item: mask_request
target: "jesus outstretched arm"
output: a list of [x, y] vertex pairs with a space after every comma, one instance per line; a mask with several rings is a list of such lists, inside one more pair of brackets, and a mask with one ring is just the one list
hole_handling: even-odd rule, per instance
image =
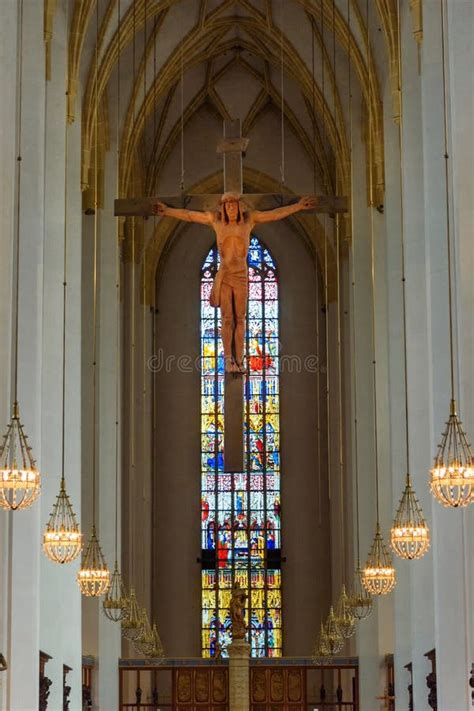
[[179, 220], [204, 224], [211, 224], [213, 220], [213, 213], [209, 212], [204, 212], [186, 209], [172, 208], [161, 202], [157, 202], [153, 209], [155, 215], [162, 216], [168, 216]]
[[316, 199], [309, 197], [302, 197], [297, 203], [290, 205], [277, 208], [272, 210], [260, 211], [256, 210], [252, 212], [252, 218], [254, 223], [257, 224], [266, 223], [280, 220], [285, 218], [300, 211], [312, 209], [316, 206]]

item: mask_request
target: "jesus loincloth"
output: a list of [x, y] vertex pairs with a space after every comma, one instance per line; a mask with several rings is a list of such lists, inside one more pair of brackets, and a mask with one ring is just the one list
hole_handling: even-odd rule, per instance
[[231, 271], [223, 266], [220, 266], [215, 276], [209, 299], [210, 305], [214, 307], [220, 307], [221, 303], [221, 288], [224, 283], [229, 286], [234, 290], [242, 289], [243, 286], [248, 291], [248, 269], [246, 268], [235, 271]]

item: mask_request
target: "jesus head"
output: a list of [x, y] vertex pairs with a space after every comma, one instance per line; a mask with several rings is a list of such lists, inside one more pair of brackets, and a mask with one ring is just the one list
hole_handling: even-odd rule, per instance
[[240, 203], [241, 195], [235, 192], [225, 192], [221, 199], [221, 218], [226, 224], [233, 223], [240, 223], [242, 219], [242, 212]]

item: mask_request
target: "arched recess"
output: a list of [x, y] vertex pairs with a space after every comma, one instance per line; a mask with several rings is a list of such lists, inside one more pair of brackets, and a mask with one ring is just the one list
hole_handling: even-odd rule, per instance
[[[284, 33], [282, 35], [272, 16], [271, 3], [266, 4], [267, 9], [264, 13], [245, 0], [240, 0], [239, 4], [248, 15], [225, 16], [225, 11], [236, 3], [224, 2], [207, 14], [206, 4], [202, 2], [197, 24], [182, 40], [185, 70], [220, 54], [235, 45], [235, 39], [221, 41], [222, 35], [233, 27], [242, 29], [240, 40], [255, 53], [271, 63], [278, 65], [282, 53], [285, 70], [296, 82], [308, 104], [314, 96], [317, 115], [326, 117], [329, 141], [338, 159], [338, 181], [342, 192], [348, 193], [348, 148], [342, 107], [330, 58], [326, 58], [328, 80], [336, 101], [325, 102], [318, 81], [314, 85], [307, 66]], [[379, 83], [371, 49], [356, 39], [354, 28], [349, 28], [344, 13], [329, 0], [313, 3], [306, 0], [296, 0], [304, 9], [308, 16], [320, 23], [323, 18], [328, 36], [333, 32], [339, 47], [352, 57], [357, 78], [371, 117], [372, 136], [375, 192], [374, 201], [379, 204], [383, 203], [384, 181], [384, 160], [382, 106]], [[140, 62], [130, 102], [123, 123], [121, 153], [121, 195], [130, 194], [130, 176], [137, 150], [137, 145], [154, 105], [170, 92], [179, 80], [181, 48], [174, 50], [160, 69], [144, 100], [141, 89], [146, 58], [153, 44], [151, 40], [146, 43], [145, 56]], [[146, 3], [145, 0], [136, 0], [134, 13], [131, 6], [124, 14], [119, 49], [117, 32], [109, 31], [112, 36], [107, 47], [101, 47], [97, 95], [100, 102], [119, 54], [132, 42], [134, 26], [137, 33], [143, 31], [146, 6], [149, 25], [158, 17], [154, 31], [158, 40], [162, 20], [175, 2]], [[95, 95], [94, 68], [91, 64], [85, 94], [83, 113], [83, 183], [87, 184], [93, 123]], [[385, 11], [385, 3], [377, 1], [391, 62], [394, 55], [393, 30], [393, 13]], [[353, 2], [361, 36], [365, 38], [364, 21]]]
[[[196, 560], [201, 557], [201, 491], [200, 460], [201, 447], [200, 374], [194, 365], [200, 358], [200, 304], [199, 295], [202, 263], [213, 243], [212, 233], [197, 225], [186, 224], [183, 230], [175, 234], [156, 266], [155, 339], [159, 364], [154, 376], [153, 528], [150, 584], [153, 610], [168, 654], [201, 655], [201, 566]], [[281, 354], [292, 364], [281, 371], [281, 441], [282, 495], [283, 555], [286, 559], [282, 571], [283, 589], [284, 655], [310, 655], [321, 612], [328, 607], [331, 596], [330, 529], [327, 478], [325, 407], [320, 407], [320, 438], [317, 434], [317, 400], [324, 402], [324, 375], [318, 380], [316, 367], [324, 368], [324, 314], [321, 308], [323, 291], [315, 257], [302, 233], [288, 222], [262, 226], [258, 236], [267, 245], [279, 266]], [[319, 329], [320, 343], [315, 339]], [[298, 587], [291, 582], [299, 579]]]

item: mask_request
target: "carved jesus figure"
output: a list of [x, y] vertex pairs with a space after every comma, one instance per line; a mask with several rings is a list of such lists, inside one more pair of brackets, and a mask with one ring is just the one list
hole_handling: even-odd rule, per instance
[[232, 589], [230, 605], [230, 610], [232, 625], [232, 636], [233, 640], [238, 639], [245, 639], [246, 627], [244, 617], [246, 599], [248, 597], [244, 589], [240, 586], [239, 582], [235, 582]]
[[205, 212], [172, 208], [159, 201], [154, 208], [154, 213], [161, 216], [168, 216], [180, 220], [208, 225], [213, 229], [216, 235], [218, 252], [220, 257], [220, 266], [215, 278], [210, 297], [210, 304], [221, 309], [221, 334], [223, 343], [226, 372], [244, 373], [243, 361], [248, 291], [248, 274], [247, 259], [250, 242], [250, 237], [255, 225], [280, 220], [300, 211], [315, 208], [315, 199], [303, 197], [295, 204], [264, 211], [246, 210], [240, 193], [227, 192], [221, 198], [219, 210]]

